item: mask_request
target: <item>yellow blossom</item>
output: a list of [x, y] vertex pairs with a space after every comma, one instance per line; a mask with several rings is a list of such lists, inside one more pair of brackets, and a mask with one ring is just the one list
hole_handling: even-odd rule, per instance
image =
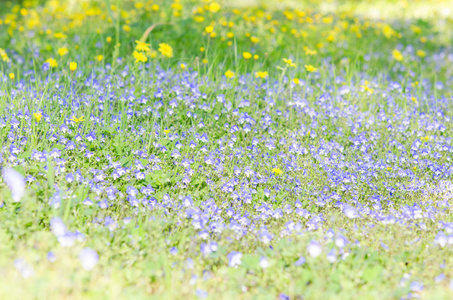
[[426, 56], [426, 52], [424, 50], [420, 50], [420, 49], [416, 51], [416, 55], [422, 58]]
[[300, 84], [300, 80], [298, 78], [294, 78], [293, 81], [294, 84], [299, 85]]
[[9, 78], [13, 80], [15, 78], [15, 74], [13, 73], [9, 73]]
[[160, 43], [159, 46], [158, 50], [163, 56], [171, 58], [172, 56], [173, 58], [173, 51], [172, 47], [168, 44], [164, 43]]
[[252, 43], [256, 44], [257, 43], [260, 41], [259, 38], [252, 36], [250, 39]]
[[183, 71], [186, 67], [187, 66], [183, 63], [182, 64], [181, 62], [180, 67]]
[[50, 58], [45, 61], [49, 64], [49, 66], [53, 68], [53, 67], [57, 67], [58, 65], [57, 61], [53, 58]]
[[42, 117], [42, 114], [39, 112], [33, 114], [37, 121], [37, 122], [41, 122], [40, 121]]
[[248, 52], [243, 52], [243, 55], [244, 59], [250, 59], [252, 56], [252, 54]]
[[397, 34], [395, 30], [390, 26], [386, 24], [382, 28], [382, 32], [387, 39], [389, 39]]
[[218, 3], [214, 2], [212, 2], [209, 6], [209, 11], [213, 13], [215, 13], [219, 11], [220, 9], [220, 5]]
[[104, 56], [102, 55], [98, 55], [95, 57], [98, 62], [99, 60], [99, 62], [103, 60]]
[[76, 123], [78, 123], [84, 121], [84, 116], [82, 116], [79, 118], [78, 118], [74, 116], [72, 116], [72, 118], [70, 120]]
[[283, 174], [283, 171], [281, 169], [277, 168], [273, 168], [272, 171], [272, 173], [276, 174], [274, 175], [279, 175]]
[[77, 68], [77, 63], [75, 62], [70, 62], [70, 66], [69, 67], [72, 72], [76, 70]]
[[204, 21], [204, 17], [202, 16], [195, 16], [194, 19], [194, 21], [198, 23], [202, 23]]
[[5, 50], [1, 48], [0, 49], [0, 56], [4, 62], [8, 62], [9, 60], [9, 58]]
[[58, 32], [59, 33], [55, 33], [54, 36], [55, 38], [60, 39], [65, 39], [67, 37], [64, 33]]
[[138, 45], [136, 45], [136, 50], [145, 52], [150, 51], [150, 44], [148, 44], [137, 40], [134, 42]]
[[156, 50], [151, 50], [151, 51], [147, 53], [149, 57], [153, 58], [157, 57], [157, 53], [158, 54]]
[[106, 38], [106, 40], [109, 44], [112, 40], [112, 39], [110, 36]]
[[205, 29], [206, 32], [208, 33], [212, 33], [214, 29], [212, 26], [207, 26]]
[[60, 48], [58, 49], [58, 53], [60, 56], [64, 56], [64, 55], [68, 54], [68, 49], [65, 47]]
[[235, 73], [233, 72], [234, 71], [228, 70], [225, 72], [225, 76], [230, 79], [234, 77], [235, 75]]
[[319, 69], [311, 65], [306, 65], [304, 66], [307, 71], [310, 72], [315, 72]]
[[296, 67], [296, 64], [290, 59], [283, 58], [283, 60], [286, 64], [287, 65], [290, 67]]
[[411, 29], [414, 33], [419, 34], [423, 31], [422, 30], [419, 26], [413, 25], [412, 24]]
[[258, 78], [264, 78], [268, 77], [268, 72], [266, 71], [259, 71], [255, 73], [255, 77]]
[[371, 95], [374, 91], [374, 89], [373, 89], [368, 86], [369, 84], [368, 80], [367, 82], [366, 80], [363, 85], [359, 86], [365, 90], [363, 91], [369, 92]]
[[403, 56], [401, 52], [399, 50], [395, 49], [392, 51], [392, 55], [394, 59], [398, 61], [402, 61], [404, 57]]
[[148, 59], [144, 53], [135, 51], [133, 52], [133, 56], [135, 59], [135, 63], [141, 62], [145, 63]]

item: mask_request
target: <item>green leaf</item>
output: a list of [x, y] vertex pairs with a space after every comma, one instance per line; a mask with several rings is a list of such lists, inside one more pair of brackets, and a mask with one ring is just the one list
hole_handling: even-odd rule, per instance
[[367, 282], [369, 283], [373, 282], [378, 281], [382, 274], [383, 268], [381, 265], [370, 265], [363, 271], [362, 275], [362, 279]]

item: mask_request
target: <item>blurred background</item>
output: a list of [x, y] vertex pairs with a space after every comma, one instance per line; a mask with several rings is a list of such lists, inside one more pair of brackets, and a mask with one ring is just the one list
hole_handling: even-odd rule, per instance
[[[225, 6], [269, 6], [299, 8], [312, 8], [324, 13], [329, 12], [341, 12], [350, 13], [354, 12], [355, 14], [378, 19], [405, 18], [416, 18], [421, 19], [441, 17], [442, 18], [453, 18], [453, 1], [449, 0], [225, 0], [220, 2]], [[61, 5], [66, 4], [68, 8], [76, 10], [89, 2], [98, 4], [105, 3], [116, 4], [117, 0], [12, 0], [6, 1], [2, 0], [0, 3], [0, 9], [6, 10], [11, 7], [18, 4], [22, 6], [29, 7], [51, 4], [57, 2]], [[183, 1], [167, 1], [170, 2], [194, 2], [205, 3], [210, 2], [205, 0], [193, 1]], [[151, 1], [142, 1], [146, 3]], [[119, 0], [120, 2], [125, 0]]]

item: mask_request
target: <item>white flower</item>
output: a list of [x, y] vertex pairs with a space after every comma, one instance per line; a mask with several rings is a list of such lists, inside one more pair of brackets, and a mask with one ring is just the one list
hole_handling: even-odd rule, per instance
[[348, 218], [353, 219], [358, 217], [358, 213], [356, 209], [355, 208], [347, 204], [343, 206], [343, 212]]
[[32, 277], [34, 274], [34, 270], [32, 266], [27, 263], [24, 259], [19, 258], [14, 261], [14, 264], [16, 268], [21, 274], [23, 278], [25, 278]]
[[268, 267], [269, 266], [269, 262], [267, 258], [265, 257], [261, 257], [260, 260], [259, 265], [260, 263], [260, 266], [264, 269]]
[[25, 186], [26, 184], [24, 176], [15, 170], [11, 168], [3, 168], [2, 173], [3, 179], [11, 191], [13, 200], [15, 202], [19, 202], [23, 196], [25, 192]]
[[97, 252], [90, 248], [85, 248], [80, 252], [79, 256], [82, 266], [85, 270], [91, 270], [95, 267], [98, 262], [99, 257], [97, 253]]
[[307, 250], [310, 256], [315, 258], [315, 257], [319, 256], [322, 252], [322, 246], [316, 241], [314, 240], [313, 239], [307, 247]]

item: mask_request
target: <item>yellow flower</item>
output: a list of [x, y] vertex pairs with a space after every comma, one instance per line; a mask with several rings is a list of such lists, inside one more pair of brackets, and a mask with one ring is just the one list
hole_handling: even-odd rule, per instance
[[60, 48], [58, 49], [58, 53], [60, 56], [64, 56], [64, 55], [68, 54], [68, 49], [65, 47]]
[[387, 39], [388, 39], [396, 35], [397, 34], [395, 30], [390, 26], [386, 24], [382, 28], [382, 32]]
[[55, 33], [54, 36], [55, 38], [60, 39], [65, 39], [67, 37], [64, 33], [58, 32], [60, 33]]
[[363, 91], [369, 92], [371, 95], [374, 91], [374, 89], [373, 89], [368, 86], [369, 82], [367, 81], [365, 81], [363, 85], [359, 86], [365, 90]]
[[414, 33], [419, 34], [423, 31], [422, 30], [419, 26], [413, 25], [411, 25], [411, 29]]
[[164, 131], [165, 135], [166, 134], [170, 133], [170, 130], [166, 129]]
[[194, 18], [195, 22], [200, 23], [202, 23], [204, 21], [204, 17], [202, 16], [195, 16]]
[[172, 47], [168, 44], [164, 43], [160, 43], [159, 46], [158, 50], [163, 56], [171, 58], [172, 56], [173, 58], [173, 51]]
[[204, 58], [202, 61], [203, 64], [208, 64], [208, 59]]
[[310, 72], [315, 72], [319, 69], [311, 65], [306, 65], [304, 66], [307, 71]]
[[296, 64], [290, 59], [283, 58], [283, 60], [286, 64], [287, 65], [290, 67], [296, 67]]
[[94, 58], [97, 58], [95, 59], [99, 61], [99, 62], [103, 60], [104, 56], [102, 55], [98, 55]]
[[180, 64], [181, 69], [183, 69], [183, 71], [186, 67], [187, 66], [183, 63]]
[[300, 84], [300, 80], [298, 78], [294, 78], [293, 81], [294, 84], [299, 85]]
[[256, 44], [257, 43], [260, 41], [259, 38], [252, 36], [250, 39], [252, 43]]
[[203, 52], [205, 51], [205, 48], [204, 47], [200, 47], [200, 51]]
[[53, 68], [53, 67], [57, 67], [58, 65], [57, 61], [53, 58], [50, 58], [45, 61], [49, 64], [49, 66]]
[[215, 13], [219, 11], [220, 9], [220, 5], [218, 3], [214, 2], [212, 2], [209, 6], [209, 11], [213, 13]]
[[158, 54], [156, 50], [151, 50], [151, 51], [147, 53], [149, 57], [153, 58], [157, 57], [157, 53]]
[[304, 47], [305, 55], [314, 55], [318, 52], [316, 50], [312, 50], [305, 46]]
[[123, 26], [123, 30], [126, 32], [130, 32], [131, 28], [130, 26], [126, 24], [126, 25]]
[[151, 6], [151, 9], [154, 11], [158, 11], [160, 7], [158, 6], [160, 5], [154, 4]]
[[417, 99], [413, 96], [411, 98], [411, 102], [412, 100], [415, 104], [419, 104], [418, 103]]
[[7, 55], [6, 51], [4, 49], [0, 48], [0, 56], [4, 62], [8, 62], [9, 61], [9, 57]]
[[72, 72], [76, 70], [77, 68], [77, 63], [75, 62], [70, 62], [70, 66], [69, 67]]
[[283, 171], [281, 169], [277, 168], [273, 168], [272, 171], [272, 173], [276, 174], [274, 175], [279, 175], [283, 174]]
[[225, 73], [225, 76], [230, 79], [234, 77], [235, 77], [235, 73], [233, 71], [229, 70], [228, 69]]
[[243, 55], [244, 59], [250, 59], [252, 56], [252, 54], [248, 52], [243, 52]]
[[15, 74], [13, 73], [9, 73], [9, 78], [13, 80], [15, 78]]
[[73, 116], [70, 120], [76, 123], [78, 123], [84, 121], [84, 116], [82, 116], [79, 118], [78, 118], [74, 116]]
[[37, 122], [41, 122], [40, 121], [42, 117], [42, 114], [39, 112], [33, 114], [37, 121]]
[[214, 29], [212, 26], [207, 26], [205, 29], [206, 32], [208, 33], [212, 33]]
[[252, 57], [256, 60], [259, 58], [259, 55], [256, 54]]
[[109, 44], [112, 40], [112, 39], [110, 36], [106, 38], [106, 40]]
[[136, 60], [135, 59], [135, 63], [141, 62], [145, 63], [148, 59], [144, 53], [135, 51], [133, 52], [133, 56]]
[[392, 55], [394, 59], [398, 61], [402, 61], [404, 57], [403, 56], [401, 52], [398, 50], [396, 49], [392, 51]]
[[422, 58], [426, 56], [426, 52], [423, 50], [417, 50], [416, 53], [416, 55]]
[[255, 77], [258, 78], [264, 78], [268, 77], [268, 72], [266, 71], [259, 71], [255, 73]]
[[135, 41], [137, 45], [136, 46], [136, 50], [145, 52], [150, 51], [150, 44], [148, 44], [137, 40]]
[[232, 38], [234, 37], [234, 33], [230, 32], [228, 32], [227, 35], [227, 37], [231, 39]]

